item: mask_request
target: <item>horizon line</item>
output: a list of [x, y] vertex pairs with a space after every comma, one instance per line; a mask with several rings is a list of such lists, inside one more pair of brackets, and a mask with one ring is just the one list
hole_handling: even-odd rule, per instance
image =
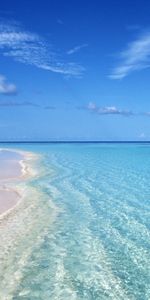
[[57, 140], [59, 141], [55, 140], [50, 140], [52, 141], [46, 140], [31, 140], [27, 141], [15, 140], [12, 141], [8, 140], [9, 141], [5, 140], [1, 140], [3, 141], [0, 141], [0, 143], [38, 143], [36, 144], [41, 143], [150, 143], [150, 140], [146, 141], [145, 139], [144, 141], [138, 140]]

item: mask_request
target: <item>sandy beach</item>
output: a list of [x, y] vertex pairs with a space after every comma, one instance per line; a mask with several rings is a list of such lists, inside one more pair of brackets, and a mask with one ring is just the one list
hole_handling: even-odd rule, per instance
[[1, 149], [0, 150], [0, 217], [12, 210], [18, 203], [21, 199], [22, 196], [18, 189], [18, 183], [22, 180], [28, 179], [28, 178], [33, 176], [33, 173], [29, 165], [28, 161], [36, 157], [32, 153], [15, 150]]

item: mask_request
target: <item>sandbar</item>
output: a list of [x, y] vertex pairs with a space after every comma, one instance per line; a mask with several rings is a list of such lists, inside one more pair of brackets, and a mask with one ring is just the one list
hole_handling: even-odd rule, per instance
[[18, 150], [0, 149], [0, 217], [1, 217], [5, 214], [13, 209], [18, 203], [21, 198], [22, 195], [18, 192], [18, 185], [21, 180], [24, 180], [33, 175], [30, 171], [30, 167], [28, 161], [34, 157], [33, 153], [21, 151]]

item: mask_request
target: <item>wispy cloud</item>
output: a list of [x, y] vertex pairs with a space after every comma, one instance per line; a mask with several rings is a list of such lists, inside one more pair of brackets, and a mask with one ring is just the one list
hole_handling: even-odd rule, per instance
[[79, 51], [83, 48], [87, 47], [89, 45], [87, 44], [84, 44], [76, 46], [75, 47], [67, 51], [67, 54], [70, 55], [75, 53]]
[[[87, 105], [83, 106], [77, 106], [76, 109], [81, 110], [86, 110], [94, 114], [96, 114], [100, 116], [105, 115], [117, 115], [129, 117], [131, 116], [138, 117], [150, 117], [150, 111], [142, 112], [130, 111], [132, 110], [126, 109], [120, 109], [115, 106], [100, 106], [93, 102], [89, 102]], [[49, 111], [53, 111], [59, 109], [66, 110], [66, 107], [57, 107], [53, 105], [38, 104], [34, 102], [30, 101], [24, 101], [6, 100], [1, 100], [0, 103], [0, 108], [8, 108], [12, 107], [13, 108], [18, 107], [16, 108], [26, 107], [30, 108], [31, 107], [36, 109], [40, 109]], [[142, 133], [141, 136], [142, 138]]]
[[12, 100], [10, 101], [0, 101], [0, 107], [19, 107], [26, 106], [39, 107], [41, 106], [37, 104], [32, 102], [26, 101], [21, 102], [17, 101], [12, 101]]
[[141, 132], [138, 137], [142, 139], [145, 139], [146, 137], [145, 133], [143, 132]]
[[65, 23], [59, 18], [58, 17], [57, 22], [58, 24], [63, 25]]
[[150, 111], [143, 113], [144, 115], [150, 117]]
[[11, 83], [8, 83], [6, 79], [3, 75], [0, 75], [0, 94], [9, 95], [13, 95], [17, 93], [17, 89], [15, 85]]
[[129, 110], [125, 110], [119, 109], [118, 108], [114, 106], [110, 106], [100, 107], [95, 104], [96, 103], [90, 102], [87, 107], [88, 110], [98, 114], [101, 115], [119, 115], [128, 116], [133, 115], [133, 112]]
[[150, 32], [146, 32], [148, 33], [143, 34], [138, 38], [134, 41], [129, 44], [127, 48], [127, 49], [120, 53], [119, 57], [121, 61], [119, 65], [115, 68], [114, 69], [112, 73], [109, 77], [112, 79], [121, 79], [127, 76], [132, 72], [134, 71], [138, 71], [143, 69], [150, 68]]
[[38, 104], [34, 102], [26, 101], [21, 101], [7, 100], [3, 100], [5, 101], [0, 101], [0, 107], [32, 107], [39, 108], [47, 110], [52, 110], [56, 109], [56, 107], [51, 105], [45, 105], [47, 106], [40, 104]]
[[55, 110], [56, 108], [57, 107], [53, 106], [47, 105], [49, 106], [44, 106], [44, 109], [49, 110]]
[[24, 31], [17, 25], [11, 25], [0, 23], [0, 54], [11, 57], [15, 60], [19, 62], [37, 67], [46, 70], [70, 76], [79, 76], [83, 73], [84, 69], [81, 65], [71, 62], [65, 61], [58, 56], [56, 52], [52, 50], [46, 41], [38, 35], [31, 32]]
[[141, 26], [137, 24], [133, 24], [131, 25], [127, 25], [126, 28], [128, 31], [136, 31], [141, 29]]

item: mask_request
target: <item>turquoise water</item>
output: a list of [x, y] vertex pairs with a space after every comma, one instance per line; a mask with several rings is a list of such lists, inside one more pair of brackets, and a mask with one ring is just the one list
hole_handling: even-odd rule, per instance
[[31, 194], [27, 201], [22, 204], [22, 209], [17, 209], [14, 220], [6, 220], [3, 226], [5, 233], [5, 248], [6, 255], [3, 256], [2, 263], [3, 268], [0, 272], [0, 284], [2, 299], [25, 300], [51, 300], [110, 299], [120, 299], [150, 300], [150, 144], [96, 144], [41, 144], [11, 145], [11, 147], [35, 152], [42, 155], [36, 165], [41, 176], [29, 181], [28, 185], [31, 190]]

